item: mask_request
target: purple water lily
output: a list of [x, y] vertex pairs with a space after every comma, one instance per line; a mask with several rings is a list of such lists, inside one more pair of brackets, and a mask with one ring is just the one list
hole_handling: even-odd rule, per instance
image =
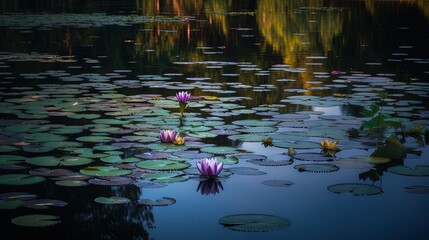
[[177, 134], [175, 130], [161, 130], [160, 133], [160, 141], [163, 143], [174, 143], [174, 142], [176, 138]]
[[191, 97], [191, 94], [186, 91], [184, 91], [176, 93], [176, 98], [178, 99], [179, 103], [181, 117], [185, 116], [184, 115], [184, 112], [187, 107], [188, 107], [187, 100], [188, 102]]
[[176, 97], [180, 103], [181, 102], [185, 103], [191, 98], [191, 94], [186, 91], [184, 91], [176, 93]]
[[219, 163], [218, 163], [216, 158], [206, 158], [199, 160], [196, 165], [199, 171], [202, 175], [212, 177], [216, 176], [222, 171], [223, 167], [223, 162]]

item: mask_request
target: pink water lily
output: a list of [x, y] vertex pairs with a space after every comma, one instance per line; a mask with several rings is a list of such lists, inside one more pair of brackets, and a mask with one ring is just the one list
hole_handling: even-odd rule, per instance
[[160, 133], [160, 141], [163, 143], [174, 143], [174, 142], [176, 138], [177, 134], [175, 130], [161, 130]]
[[206, 158], [199, 160], [196, 165], [199, 171], [202, 175], [212, 177], [216, 176], [222, 171], [223, 167], [223, 162], [219, 163], [218, 163], [216, 158]]
[[176, 98], [177, 98], [179, 102], [181, 102], [185, 103], [186, 102], [191, 98], [191, 94], [186, 91], [184, 91], [176, 93]]

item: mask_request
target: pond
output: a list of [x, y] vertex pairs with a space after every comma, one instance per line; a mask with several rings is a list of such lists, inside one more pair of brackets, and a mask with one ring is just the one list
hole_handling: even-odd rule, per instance
[[[427, 239], [429, 235], [427, 220], [429, 213], [429, 103], [429, 3], [425, 1], [312, 1], [299, 0], [222, 1], [103, 1], [82, 0], [78, 1], [3, 1], [0, 6], [0, 223], [3, 227], [2, 239], [308, 239]], [[207, 158], [217, 162], [220, 174], [201, 174], [196, 164]]]

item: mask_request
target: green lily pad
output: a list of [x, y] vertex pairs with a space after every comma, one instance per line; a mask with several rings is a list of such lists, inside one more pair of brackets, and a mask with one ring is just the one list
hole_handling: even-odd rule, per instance
[[131, 201], [127, 198], [123, 197], [112, 196], [114, 197], [99, 197], [94, 200], [96, 202], [102, 204], [113, 205], [122, 204], [126, 204], [130, 202]]
[[231, 230], [237, 231], [250, 232], [265, 232], [269, 231], [278, 230], [288, 227], [291, 223], [290, 221], [284, 218], [276, 216], [271, 215], [259, 214], [238, 214], [236, 215], [232, 215], [224, 217], [219, 219], [219, 223], [224, 226]]
[[236, 141], [249, 142], [262, 142], [267, 136], [256, 134], [236, 134], [238, 135], [234, 135], [228, 136], [228, 139]]
[[323, 164], [316, 163], [312, 164], [304, 164], [296, 165], [294, 168], [301, 172], [305, 171], [308, 172], [333, 172], [339, 170], [339, 167], [335, 166], [337, 165], [329, 164]]
[[83, 137], [79, 137], [75, 139], [82, 142], [87, 142], [102, 143], [111, 142], [112, 140], [112, 138], [107, 136], [81, 136]]
[[163, 152], [173, 152], [186, 150], [188, 148], [184, 145], [178, 145], [166, 143], [155, 143], [147, 145], [147, 148], [154, 151]]
[[268, 180], [261, 182], [261, 183], [268, 186], [279, 187], [288, 187], [294, 184], [294, 182], [286, 180]]
[[175, 170], [180, 170], [185, 169], [191, 166], [192, 165], [185, 161], [165, 160], [146, 160], [140, 162], [136, 164], [137, 167], [145, 169], [154, 170], [170, 170], [168, 171]]
[[375, 195], [381, 193], [382, 193], [382, 189], [376, 186], [367, 184], [353, 183], [349, 183], [351, 184], [340, 184], [332, 185], [328, 187], [328, 190], [334, 193], [340, 194], [343, 193], [350, 193], [354, 195], [355, 196], [362, 196]]
[[236, 120], [238, 121], [233, 121], [232, 124], [243, 126], [252, 127], [262, 127], [273, 126], [277, 124], [279, 122], [271, 121], [253, 120]]
[[111, 145], [96, 145], [98, 146], [94, 146], [93, 149], [100, 151], [112, 151], [121, 149], [120, 147]]
[[62, 158], [57, 158], [53, 156], [40, 156], [38, 157], [28, 158], [27, 157], [26, 162], [33, 165], [42, 166], [78, 166], [88, 164], [92, 162], [92, 160], [88, 158], [79, 157], [77, 156], [66, 156]]
[[69, 204], [63, 201], [51, 199], [36, 199], [34, 200], [26, 201], [23, 206], [28, 208], [37, 209], [49, 209], [57, 207], [63, 207], [68, 205]]
[[123, 159], [121, 157], [117, 156], [111, 156], [107, 157], [104, 157], [100, 159], [102, 161], [108, 163], [133, 163], [140, 162], [141, 160], [141, 159], [134, 157], [127, 158]]
[[0, 153], [9, 152], [11, 152], [19, 150], [17, 147], [13, 146], [4, 145], [0, 145]]
[[174, 198], [166, 197], [162, 197], [162, 198], [154, 200], [148, 199], [142, 199], [137, 202], [140, 204], [150, 206], [166, 206], [171, 205], [177, 202], [176, 201]]
[[22, 206], [25, 202], [21, 200], [11, 200], [7, 201], [0, 201], [0, 210], [3, 209], [7, 209], [9, 210], [16, 209]]
[[417, 165], [414, 169], [401, 165], [396, 165], [398, 166], [393, 166], [388, 168], [387, 170], [388, 172], [400, 175], [413, 176], [429, 176], [429, 166]]
[[5, 201], [14, 200], [20, 200], [24, 201], [33, 199], [37, 197], [37, 195], [30, 194], [25, 192], [6, 192], [8, 193], [4, 193], [0, 194], [0, 200], [7, 200]]
[[209, 147], [201, 148], [200, 151], [208, 153], [217, 154], [230, 154], [237, 153], [237, 149], [232, 147], [222, 146], [218, 146], [216, 147]]
[[78, 187], [85, 186], [89, 185], [89, 183], [85, 181], [81, 180], [62, 180], [60, 181], [56, 181], [55, 184], [60, 186], [71, 187]]
[[44, 177], [38, 176], [34, 176], [27, 174], [3, 174], [5, 175], [0, 175], [0, 184], [7, 185], [27, 185], [39, 183], [44, 181], [45, 179]]
[[18, 164], [24, 162], [24, 161], [26, 158], [22, 156], [16, 155], [0, 155], [0, 165]]
[[240, 129], [237, 129], [237, 131], [245, 133], [268, 133], [277, 131], [277, 127], [268, 126], [265, 126], [261, 127], [248, 127]]
[[71, 114], [67, 115], [68, 118], [77, 119], [96, 119], [100, 117], [102, 117], [98, 114]]
[[60, 217], [53, 215], [26, 215], [22, 216], [16, 217], [11, 220], [12, 223], [19, 226], [28, 227], [45, 227], [55, 225], [61, 223], [60, 218]]
[[23, 140], [27, 142], [61, 142], [66, 140], [68, 138], [65, 136], [56, 134], [48, 133], [31, 133], [29, 134], [24, 134], [23, 136]]
[[221, 157], [218, 157], [216, 158], [218, 163], [223, 162], [225, 166], [226, 165], [233, 165], [238, 163], [239, 161], [239, 159], [235, 156], [229, 156], [225, 158]]
[[143, 178], [148, 179], [149, 179], [154, 182], [161, 183], [167, 183], [182, 182], [188, 180], [188, 178], [182, 173], [155, 173], [153, 174], [147, 174], [143, 175]]
[[283, 142], [273, 141], [273, 146], [279, 147], [282, 148], [288, 148], [292, 147], [295, 149], [316, 149], [320, 148], [320, 144], [318, 143], [305, 141], [289, 142]]
[[233, 173], [239, 175], [245, 175], [249, 176], [256, 175], [262, 175], [267, 174], [264, 172], [259, 170], [259, 169], [247, 167], [232, 167], [227, 169]]
[[80, 170], [80, 173], [92, 176], [102, 176], [100, 177], [107, 176], [119, 176], [126, 175], [132, 173], [132, 171], [131, 170], [121, 169], [111, 166], [89, 166], [91, 167], [87, 167]]

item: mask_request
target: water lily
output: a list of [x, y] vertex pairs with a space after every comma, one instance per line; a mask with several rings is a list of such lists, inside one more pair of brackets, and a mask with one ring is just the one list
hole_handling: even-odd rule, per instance
[[161, 130], [160, 133], [160, 141], [163, 143], [174, 143], [177, 136], [177, 134], [175, 130]]
[[341, 150], [336, 146], [338, 144], [339, 140], [337, 140], [335, 141], [326, 139], [320, 142], [320, 144], [322, 149], [325, 150], [333, 151], [337, 151]]
[[264, 138], [262, 141], [262, 145], [266, 146], [264, 147], [271, 146], [272, 146], [272, 142], [273, 142], [272, 138]]
[[186, 103], [190, 100], [191, 96], [191, 94], [186, 91], [184, 91], [176, 93], [176, 97], [179, 102], [180, 111], [181, 115], [182, 118], [184, 115], [185, 108], [189, 105]]
[[185, 138], [178, 135], [177, 135], [174, 141], [174, 144], [179, 145], [183, 145], [185, 142]]
[[218, 163], [216, 158], [206, 158], [199, 160], [196, 165], [199, 171], [203, 176], [213, 177], [217, 176], [222, 170], [223, 168], [223, 162], [219, 163]]

